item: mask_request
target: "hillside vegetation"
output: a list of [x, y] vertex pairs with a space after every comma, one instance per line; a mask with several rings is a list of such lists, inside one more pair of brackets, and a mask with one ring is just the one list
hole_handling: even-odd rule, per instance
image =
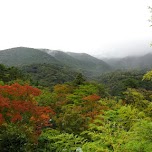
[[45, 63], [46, 64], [50, 64], [53, 66], [59, 65], [64, 67], [68, 68], [68, 67], [74, 71], [83, 73], [85, 76], [89, 77], [96, 76], [104, 72], [111, 70], [111, 68], [108, 64], [103, 61], [91, 56], [87, 54], [80, 54], [78, 53], [77, 55], [72, 53], [65, 53], [61, 51], [54, 51], [43, 49], [35, 49], [31, 48], [17, 47], [19, 48], [14, 48], [6, 50], [0, 51], [0, 63], [3, 64], [11, 66], [17, 66], [19, 67], [24, 66], [28, 66], [32, 64], [41, 64]]
[[75, 77], [78, 73], [70, 68], [68, 67], [63, 66], [59, 65], [45, 64], [46, 63], [42, 64], [33, 64], [28, 66], [24, 66], [21, 68], [22, 72], [29, 76], [30, 79], [32, 84], [38, 86], [38, 85], [48, 87], [52, 87], [56, 84], [61, 84], [66, 82], [73, 81]]
[[[49, 77], [51, 82], [56, 80], [52, 76], [58, 77], [55, 72], [56, 67], [50, 67], [50, 65], [44, 64], [36, 65], [25, 67], [28, 73], [35, 73], [36, 75], [31, 80], [30, 75], [24, 75], [18, 68], [0, 65], [0, 70], [4, 73], [0, 75], [0, 149], [4, 152], [57, 152], [65, 151], [68, 152], [93, 152], [97, 151], [104, 152], [136, 152], [140, 151], [145, 152], [152, 152], [152, 139], [151, 135], [152, 127], [152, 90], [151, 86], [152, 75], [151, 71], [147, 73], [138, 71], [131, 71], [125, 72], [119, 71], [105, 74], [100, 78], [98, 83], [87, 81], [82, 74], [72, 73], [68, 75], [73, 75], [73, 81], [64, 83], [60, 84], [53, 84], [52, 89], [49, 89], [50, 84]], [[48, 81], [40, 82], [38, 77], [41, 72], [46, 76], [45, 70], [51, 73], [48, 77]], [[61, 72], [60, 74], [64, 73], [64, 69], [59, 66]], [[63, 74], [61, 80], [65, 78]], [[36, 79], [37, 83], [32, 81]], [[60, 83], [60, 79], [56, 81]], [[110, 90], [106, 88], [114, 88]]]

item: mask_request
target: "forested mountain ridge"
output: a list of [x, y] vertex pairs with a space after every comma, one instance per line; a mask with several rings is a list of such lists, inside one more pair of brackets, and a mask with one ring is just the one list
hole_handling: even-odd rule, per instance
[[28, 65], [36, 63], [43, 63], [56, 64], [60, 64], [59, 61], [57, 61], [54, 57], [50, 56], [46, 53], [41, 51], [38, 49], [29, 48], [21, 47], [16, 47], [18, 48], [13, 48], [5, 50], [0, 51], [0, 63], [3, 64], [11, 66], [19, 66]]
[[117, 69], [146, 69], [144, 68], [148, 69], [152, 68], [152, 53], [147, 53], [149, 54], [146, 54], [142, 56], [130, 56], [122, 58], [118, 58], [104, 59], [103, 60], [114, 68]]
[[11, 66], [28, 66], [32, 64], [46, 64], [59, 65], [69, 67], [78, 72], [80, 72], [87, 76], [92, 76], [100, 74], [107, 71], [111, 70], [111, 68], [108, 64], [103, 61], [91, 56], [87, 54], [71, 53], [67, 53], [60, 51], [53, 50], [53, 51], [46, 49], [37, 49], [21, 47], [17, 47], [17, 48], [8, 49], [6, 50], [0, 51], [0, 63], [3, 64]]
[[68, 52], [64, 52], [56, 50], [51, 50], [43, 49], [43, 51], [47, 52], [49, 54], [54, 57], [58, 60], [64, 64], [74, 68], [78, 70], [80, 71], [78, 72], [83, 72], [84, 74], [88, 76], [89, 75], [97, 75], [104, 72], [112, 70], [111, 69], [111, 67], [105, 62], [90, 55], [85, 53], [78, 53]]
[[98, 71], [107, 71], [111, 70], [111, 68], [107, 63], [102, 60], [96, 58], [88, 54], [84, 53], [79, 53], [67, 52], [67, 54], [68, 54], [74, 58], [80, 61], [81, 62], [83, 62], [85, 66], [87, 66], [88, 68], [92, 68], [96, 67], [94, 68]]
[[41, 50], [46, 52], [50, 55], [54, 57], [56, 59], [60, 61], [66, 65], [70, 64], [69, 65], [76, 68], [77, 67], [81, 66], [81, 63], [76, 59], [66, 53], [61, 51], [55, 50], [41, 49]]

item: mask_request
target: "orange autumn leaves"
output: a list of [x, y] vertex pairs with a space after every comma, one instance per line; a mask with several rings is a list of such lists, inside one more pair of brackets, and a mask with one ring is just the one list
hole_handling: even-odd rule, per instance
[[13, 84], [11, 86], [9, 85], [1, 86], [0, 84], [0, 94], [4, 96], [5, 98], [5, 96], [10, 98], [11, 99], [15, 99], [26, 100], [30, 100], [31, 98], [32, 97], [37, 96], [41, 94], [41, 91], [38, 89], [28, 85], [25, 85], [23, 86], [17, 83]]
[[50, 117], [54, 114], [53, 110], [50, 107], [40, 106], [38, 104], [35, 100], [34, 97], [40, 95], [41, 93], [42, 92], [38, 89], [28, 85], [25, 85], [23, 86], [17, 83], [16, 83], [9, 86], [9, 85], [0, 86], [0, 125], [4, 124], [13, 123], [20, 124], [24, 124], [32, 126], [36, 129], [40, 129], [43, 127], [50, 125], [49, 122]]

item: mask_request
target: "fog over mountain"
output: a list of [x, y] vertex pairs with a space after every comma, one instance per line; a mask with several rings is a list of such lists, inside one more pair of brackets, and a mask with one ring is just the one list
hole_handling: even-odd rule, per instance
[[152, 67], [152, 52], [148, 54], [145, 50], [144, 55], [140, 54], [144, 52], [141, 52], [135, 55], [131, 55], [123, 57], [117, 57], [119, 58], [114, 57], [110, 58], [105, 58], [102, 56], [99, 60], [100, 56], [97, 58], [85, 53], [64, 52], [63, 51], [55, 50], [43, 49], [39, 49], [20, 47], [16, 47], [18, 48], [13, 48], [1, 51], [0, 52], [0, 63], [11, 66], [21, 66], [35, 64], [44, 64], [59, 65], [69, 67], [78, 72], [82, 72], [86, 75], [88, 76], [99, 75], [102, 73], [115, 70], [118, 69], [151, 69]]
[[[125, 43], [115, 44], [107, 46], [104, 50], [100, 49], [92, 50], [92, 51], [90, 50], [88, 54], [95, 57], [99, 59], [105, 59], [118, 58], [122, 58], [130, 56], [141, 56], [145, 55], [149, 53], [152, 53], [152, 49], [151, 45], [152, 43], [152, 39], [148, 39], [150, 40], [137, 41]], [[50, 48], [46, 48], [48, 49], [40, 49], [43, 50], [46, 52], [48, 52], [53, 56], [55, 56], [58, 51], [66, 53], [68, 52], [79, 53], [87, 53], [84, 51], [79, 51], [81, 50], [74, 52], [76, 51], [60, 50], [54, 50]], [[4, 51], [2, 50], [0, 50], [0, 51]], [[11, 48], [6, 48], [9, 49]], [[41, 48], [36, 48], [39, 49]]]
[[60, 50], [66, 52], [85, 53], [99, 57], [122, 57], [130, 55], [142, 55], [151, 51], [150, 47], [149, 47], [152, 40], [152, 30], [149, 20], [151, 16], [150, 10], [147, 7], [152, 5], [151, 0], [114, 0], [116, 1], [108, 0], [79, 0], [75, 1], [67, 0], [58, 0], [54, 1], [48, 0], [28, 0], [24, 1], [18, 0], [5, 0], [0, 3], [1, 8], [0, 11], [0, 50], [3, 50], [21, 46], [33, 48], [46, 48], [52, 50]]
[[142, 40], [144, 41], [137, 41], [125, 43], [115, 45], [107, 47], [108, 48], [104, 50], [100, 50], [100, 48], [97, 52], [93, 52], [92, 55], [100, 59], [107, 58], [121, 58], [129, 56], [140, 56], [144, 55], [148, 53], [152, 53], [152, 47], [150, 45], [152, 41], [152, 40], [146, 40], [148, 41]]

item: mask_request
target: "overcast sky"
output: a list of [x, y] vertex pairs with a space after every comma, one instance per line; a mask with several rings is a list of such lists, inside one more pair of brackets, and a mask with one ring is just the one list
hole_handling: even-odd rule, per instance
[[58, 50], [76, 52], [81, 52], [111, 57], [116, 56], [118, 57], [133, 54], [140, 54], [152, 51], [150, 44], [152, 41], [152, 29], [148, 20], [151, 14], [147, 6], [152, 6], [152, 0], [0, 0], [0, 50], [20, 46], [38, 48], [56, 49]]

